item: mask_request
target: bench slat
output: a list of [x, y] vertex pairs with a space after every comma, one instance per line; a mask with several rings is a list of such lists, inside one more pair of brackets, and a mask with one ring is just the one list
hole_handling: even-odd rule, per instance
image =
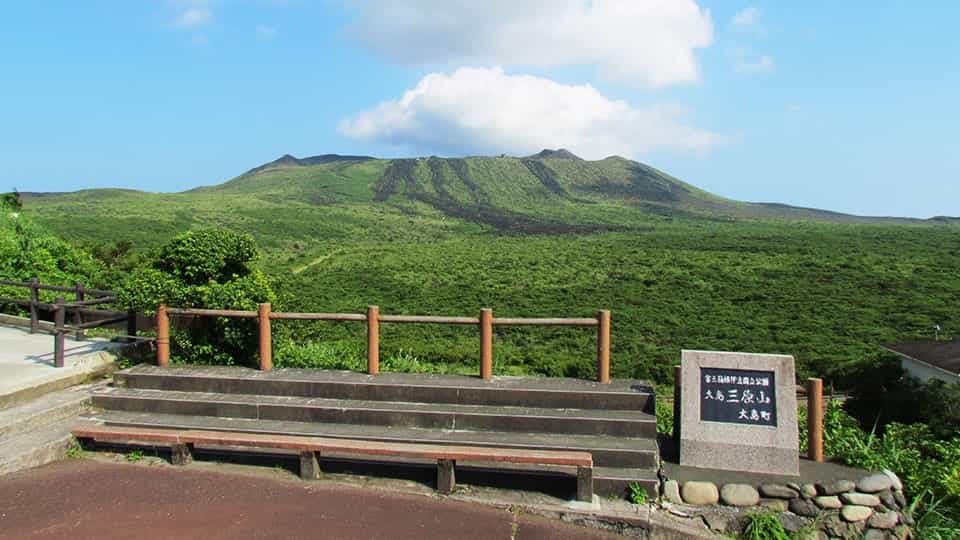
[[170, 430], [104, 426], [83, 426], [73, 430], [75, 437], [114, 442], [137, 441], [176, 444], [191, 444], [285, 449], [379, 456], [391, 456], [430, 459], [444, 459], [458, 461], [484, 461], [592, 467], [592, 456], [589, 452], [529, 450], [520, 449], [385, 442], [286, 435], [274, 435], [234, 432], [225, 432], [194, 430]]

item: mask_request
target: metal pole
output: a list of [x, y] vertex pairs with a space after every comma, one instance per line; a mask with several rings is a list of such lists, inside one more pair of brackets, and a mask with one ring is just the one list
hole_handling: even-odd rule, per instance
[[55, 367], [60, 368], [64, 367], [65, 363], [64, 359], [65, 339], [65, 310], [64, 306], [65, 300], [63, 297], [57, 297], [54, 319], [55, 325], [55, 348], [54, 352], [55, 360]]
[[30, 279], [30, 333], [32, 334], [39, 331], [38, 302], [39, 304], [39, 279], [35, 277]]
[[610, 356], [611, 338], [610, 334], [611, 324], [611, 314], [609, 310], [601, 310], [598, 315], [598, 323], [597, 362], [598, 363], [597, 372], [598, 382], [605, 384], [610, 384]]
[[262, 303], [258, 305], [259, 331], [259, 366], [261, 371], [270, 371], [272, 368], [272, 343], [270, 319], [271, 307], [271, 303]]
[[157, 361], [159, 367], [167, 367], [169, 364], [170, 345], [169, 328], [169, 319], [167, 313], [167, 309], [165, 304], [159, 304], [157, 311]]
[[367, 309], [366, 322], [367, 320], [367, 348], [368, 374], [375, 375], [379, 373], [379, 306], [370, 305]]
[[[75, 287], [76, 301], [81, 302], [85, 299], [85, 294], [84, 287], [80, 282], [76, 282]], [[82, 322], [81, 308], [75, 308], [74, 317], [74, 322], [75, 326], [80, 326]], [[75, 336], [78, 340], [83, 338], [85, 334], [83, 329], [78, 328], [75, 332]]]
[[808, 431], [808, 456], [812, 461], [819, 462], [824, 462], [823, 435], [823, 384], [821, 379], [817, 378], [810, 378], [807, 382], [807, 409]]
[[480, 324], [480, 359], [481, 361], [480, 372], [481, 379], [488, 380], [492, 378], [492, 370], [493, 326], [493, 314], [492, 309], [481, 309], [479, 320]]

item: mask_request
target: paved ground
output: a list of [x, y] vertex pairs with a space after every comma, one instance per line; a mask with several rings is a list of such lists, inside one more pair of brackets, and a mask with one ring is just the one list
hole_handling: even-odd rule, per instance
[[0, 396], [12, 393], [25, 388], [61, 379], [66, 379], [92, 370], [107, 362], [98, 353], [121, 346], [102, 339], [78, 341], [69, 338], [65, 340], [65, 368], [55, 368], [53, 355], [54, 339], [52, 335], [44, 333], [31, 334], [25, 329], [4, 326], [0, 326]]
[[138, 464], [112, 463], [90, 459], [64, 461], [0, 478], [0, 539], [57, 538], [202, 538], [206, 540], [231, 538], [416, 539], [610, 539], [616, 536], [594, 529], [469, 503], [320, 482], [311, 484], [279, 477]]

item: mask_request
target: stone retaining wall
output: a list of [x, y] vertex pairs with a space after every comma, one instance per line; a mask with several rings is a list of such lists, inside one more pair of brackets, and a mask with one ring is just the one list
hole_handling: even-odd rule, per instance
[[831, 482], [798, 484], [794, 483], [753, 485], [731, 483], [720, 486], [708, 481], [688, 481], [681, 484], [675, 480], [663, 480], [661, 487], [664, 502], [676, 512], [700, 516], [708, 527], [717, 532], [736, 533], [741, 530], [747, 515], [760, 509], [768, 509], [775, 512], [784, 528], [791, 532], [813, 525], [815, 529], [810, 538], [831, 538], [881, 540], [910, 538], [913, 520], [908, 511], [900, 479], [889, 470], [856, 480], [836, 480]]

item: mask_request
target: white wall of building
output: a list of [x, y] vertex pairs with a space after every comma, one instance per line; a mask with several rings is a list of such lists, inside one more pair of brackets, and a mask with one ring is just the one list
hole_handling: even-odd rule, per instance
[[926, 381], [933, 378], [941, 380], [947, 383], [955, 383], [960, 382], [960, 376], [939, 368], [901, 356], [901, 365], [904, 370], [911, 375], [922, 381]]

